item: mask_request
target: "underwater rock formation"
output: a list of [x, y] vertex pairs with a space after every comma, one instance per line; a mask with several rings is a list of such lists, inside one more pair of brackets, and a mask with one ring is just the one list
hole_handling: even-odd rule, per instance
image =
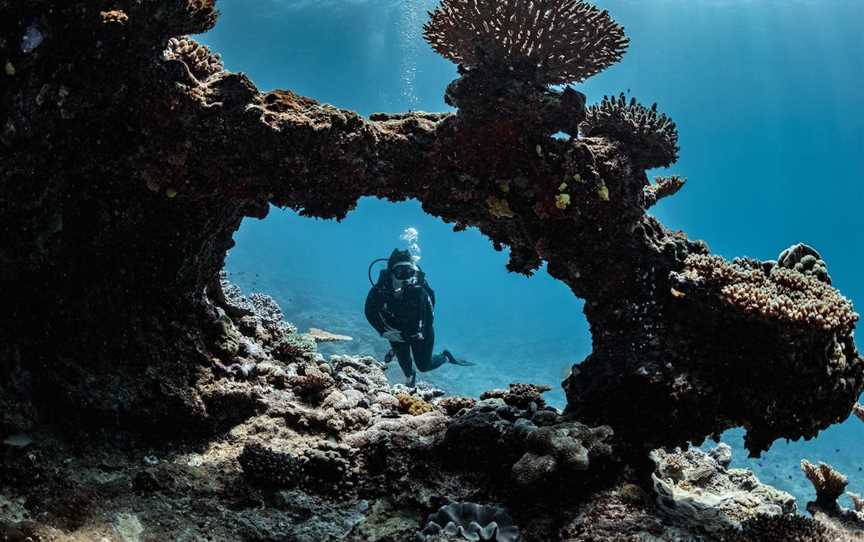
[[[864, 384], [864, 367], [852, 338], [858, 315], [831, 285], [819, 255], [800, 248], [784, 253], [777, 263], [711, 257], [706, 246], [665, 228], [645, 210], [677, 187], [652, 190], [645, 169], [675, 162], [678, 130], [665, 114], [619, 98], [586, 109], [586, 97], [573, 88], [553, 89], [550, 84], [583, 80], [620, 59], [628, 40], [607, 13], [574, 0], [519, 1], [444, 0], [426, 30], [434, 48], [460, 64], [460, 78], [448, 87], [446, 98], [459, 112], [359, 115], [283, 90], [261, 93], [245, 75], [226, 71], [217, 55], [188, 36], [211, 28], [217, 18], [213, 0], [0, 2], [0, 232], [0, 284], [6, 306], [0, 317], [0, 397], [3, 431], [29, 429], [39, 420], [56, 420], [77, 428], [127, 428], [162, 436], [213, 432], [267, 411], [297, 427], [332, 433], [355, 431], [360, 463], [386, 474], [406, 464], [380, 465], [382, 446], [418, 430], [425, 439], [409, 440], [407, 457], [434, 456], [440, 438], [449, 449], [490, 452], [488, 461], [520, 480], [545, 480], [536, 473], [566, 472], [558, 481], [573, 484], [615, 455], [638, 459], [654, 447], [682, 445], [739, 425], [747, 428], [747, 447], [756, 455], [777, 438], [809, 438], [848, 415]], [[593, 353], [566, 378], [567, 416], [546, 413], [535, 400], [529, 412], [503, 402], [480, 402], [448, 426], [448, 415], [436, 409], [397, 423], [380, 417], [400, 404], [368, 362], [346, 358], [322, 362], [312, 339], [277, 321], [265, 298], [235, 303], [218, 278], [234, 233], [245, 217], [264, 218], [271, 204], [322, 218], [343, 218], [362, 196], [421, 201], [425, 210], [459, 228], [477, 227], [497, 249], [511, 248], [510, 271], [531, 274], [543, 265], [583, 299], [593, 335]], [[515, 25], [525, 26], [519, 45], [506, 35]], [[249, 446], [250, 466], [270, 456]], [[611, 432], [620, 450], [611, 453]]]
[[742, 469], [731, 469], [717, 461], [712, 455], [694, 448], [686, 451], [670, 453], [658, 449], [651, 453], [651, 457], [657, 466], [652, 478], [659, 513], [666, 517], [674, 517], [677, 525], [688, 526], [693, 530], [716, 536], [722, 533], [741, 528], [746, 521], [763, 516], [795, 515], [797, 511], [794, 496], [760, 483], [752, 472]]

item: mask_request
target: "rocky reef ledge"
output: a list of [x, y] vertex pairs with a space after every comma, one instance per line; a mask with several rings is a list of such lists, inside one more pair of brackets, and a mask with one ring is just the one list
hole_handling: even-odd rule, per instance
[[[424, 386], [413, 389], [388, 384], [381, 363], [370, 357], [320, 356], [312, 340], [282, 320], [278, 305], [265, 295], [242, 296], [234, 286], [223, 284], [226, 294], [221, 327], [213, 338], [235, 362], [228, 366], [214, 356], [207, 390], [208, 404], [244, 418], [216, 437], [152, 443], [122, 432], [107, 438], [80, 433], [74, 439], [44, 428], [6, 438], [0, 448], [0, 538], [11, 541], [176, 540], [321, 542], [326, 541], [384, 542], [468, 540], [593, 542], [711, 540], [746, 541], [827, 540], [857, 532], [843, 509], [847, 523], [827, 517], [824, 524], [798, 516], [794, 497], [762, 484], [748, 471], [729, 468], [731, 449], [721, 444], [713, 452], [654, 450], [650, 479], [620, 461], [609, 426], [589, 427], [544, 404], [541, 387], [522, 384], [484, 394], [485, 400], [450, 396]], [[839, 492], [823, 503], [829, 510]]]

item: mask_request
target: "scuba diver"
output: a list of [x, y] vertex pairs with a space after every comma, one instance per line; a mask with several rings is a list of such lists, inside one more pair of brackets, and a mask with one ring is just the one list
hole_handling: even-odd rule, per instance
[[[449, 351], [443, 350], [441, 354], [433, 355], [434, 342], [433, 311], [435, 304], [435, 295], [425, 278], [425, 274], [416, 264], [409, 251], [395, 249], [388, 259], [374, 260], [369, 267], [369, 279], [372, 284], [365, 305], [366, 318], [379, 334], [390, 342], [391, 349], [385, 357], [385, 363], [389, 363], [395, 355], [410, 387], [416, 386], [416, 373], [414, 366], [421, 372], [431, 371], [446, 363], [469, 367], [474, 364], [454, 357]], [[375, 263], [387, 261], [387, 268], [380, 272], [377, 283], [372, 282], [371, 271]]]

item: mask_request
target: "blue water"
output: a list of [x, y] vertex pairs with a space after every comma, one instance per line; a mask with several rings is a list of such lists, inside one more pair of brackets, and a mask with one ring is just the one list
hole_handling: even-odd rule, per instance
[[[864, 3], [859, 0], [612, 0], [597, 2], [625, 27], [633, 42], [623, 61], [579, 87], [592, 101], [628, 89], [644, 103], [655, 102], [679, 124], [682, 158], [671, 170], [691, 179], [685, 190], [654, 209], [663, 223], [706, 241], [719, 255], [773, 258], [785, 247], [802, 241], [818, 248], [826, 259], [835, 285], [860, 307], [864, 307], [862, 221], [864, 169]], [[477, 231], [453, 233], [447, 225], [424, 214], [416, 202], [396, 204], [364, 199], [343, 223], [309, 220], [275, 208], [266, 221], [246, 221], [236, 236], [237, 246], [229, 255], [228, 270], [242, 287], [272, 293], [301, 327], [313, 325], [357, 336], [356, 348], [381, 356], [386, 345], [366, 328], [361, 309], [368, 287], [365, 268], [370, 260], [388, 255], [407, 226], [419, 229], [423, 266], [439, 299], [436, 317], [439, 344], [479, 364], [475, 369], [445, 367], [425, 378], [453, 393], [474, 393], [520, 380], [554, 385], [549, 401], [561, 407], [565, 398], [558, 387], [564, 368], [590, 353], [590, 339], [579, 301], [543, 271], [530, 279], [505, 273], [506, 253], [496, 253]], [[362, 113], [409, 110], [444, 111], [443, 91], [456, 74], [455, 66], [434, 54], [422, 40], [420, 29], [433, 0], [222, 0], [220, 24], [202, 40], [221, 53], [229, 70], [247, 72], [261, 89], [285, 88]], [[850, 490], [864, 492], [863, 423], [853, 418], [808, 443], [778, 443], [760, 460], [746, 460], [738, 430], [723, 436], [736, 450], [736, 464], [754, 469], [762, 480], [796, 494], [801, 505], [814, 495], [797, 468], [800, 458], [830, 462], [851, 476]]]

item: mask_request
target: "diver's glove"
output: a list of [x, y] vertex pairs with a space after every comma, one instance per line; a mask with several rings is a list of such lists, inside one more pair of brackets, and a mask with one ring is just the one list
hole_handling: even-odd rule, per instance
[[389, 330], [382, 333], [382, 337], [386, 339], [391, 342], [406, 342], [405, 338], [403, 337], [401, 332], [397, 330]]

